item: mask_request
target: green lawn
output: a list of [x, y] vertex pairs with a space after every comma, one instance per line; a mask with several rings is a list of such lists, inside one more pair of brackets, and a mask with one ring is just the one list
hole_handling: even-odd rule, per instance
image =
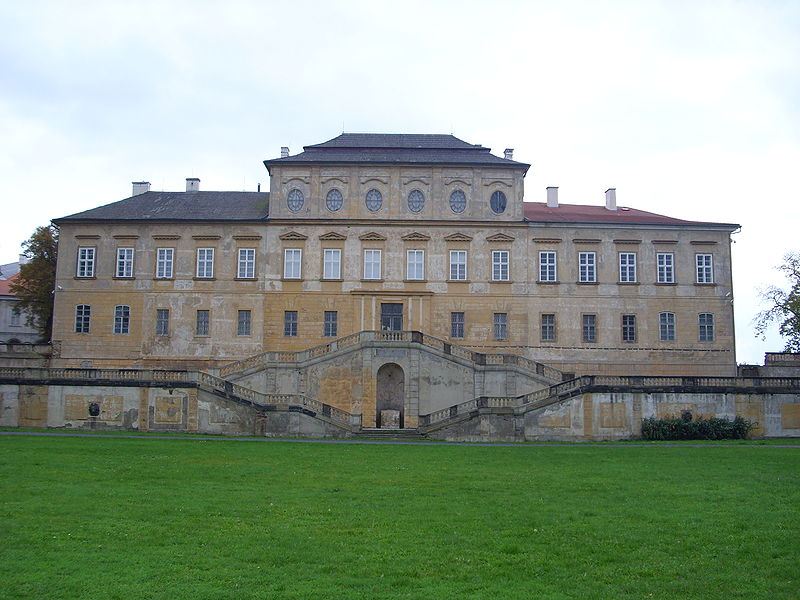
[[481, 599], [599, 598], [772, 599], [800, 598], [800, 449], [763, 446], [694, 448], [640, 447], [498, 447], [326, 444], [218, 441], [0, 436], [0, 598], [136, 598]]

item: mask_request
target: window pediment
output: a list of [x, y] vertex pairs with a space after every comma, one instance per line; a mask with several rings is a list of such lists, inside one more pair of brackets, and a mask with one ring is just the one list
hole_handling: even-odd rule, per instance
[[279, 236], [279, 240], [306, 240], [307, 236], [295, 231], [290, 231]]
[[417, 232], [413, 232], [402, 236], [401, 240], [406, 241], [430, 241], [430, 236]]
[[388, 238], [376, 232], [369, 232], [360, 236], [359, 235], [359, 240], [364, 241], [384, 241]]
[[467, 242], [472, 241], [472, 237], [462, 233], [455, 233], [444, 237], [445, 241], [452, 242]]
[[506, 234], [502, 233], [499, 233], [486, 237], [487, 242], [512, 242], [515, 238]]
[[341, 241], [346, 240], [346, 236], [342, 234], [335, 232], [328, 232], [319, 236], [319, 239], [325, 241]]

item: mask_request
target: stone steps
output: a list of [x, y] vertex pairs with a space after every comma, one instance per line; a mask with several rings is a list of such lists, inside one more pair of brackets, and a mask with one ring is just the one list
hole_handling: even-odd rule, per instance
[[353, 436], [358, 439], [375, 440], [410, 441], [420, 441], [428, 439], [416, 429], [401, 429], [367, 428], [363, 428]]

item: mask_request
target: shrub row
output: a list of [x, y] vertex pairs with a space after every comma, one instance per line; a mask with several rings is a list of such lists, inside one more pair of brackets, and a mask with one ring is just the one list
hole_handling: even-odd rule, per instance
[[739, 416], [735, 417], [732, 421], [726, 418], [703, 418], [693, 419], [691, 412], [685, 411], [680, 418], [674, 417], [660, 418], [646, 418], [642, 420], [642, 438], [648, 440], [709, 440], [732, 439], [746, 439], [756, 424]]

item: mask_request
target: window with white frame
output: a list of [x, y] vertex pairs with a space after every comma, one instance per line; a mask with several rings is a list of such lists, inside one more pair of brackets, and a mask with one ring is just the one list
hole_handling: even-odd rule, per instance
[[255, 260], [256, 250], [253, 248], [240, 248], [238, 251], [238, 259], [237, 278], [242, 279], [251, 279], [255, 278]]
[[91, 307], [88, 305], [82, 304], [76, 306], [75, 315], [75, 333], [90, 333], [90, 327]]
[[541, 337], [541, 341], [555, 341], [556, 337], [556, 319], [555, 314], [541, 314], [541, 326], [540, 331]]
[[378, 280], [381, 279], [381, 249], [364, 249], [364, 279]]
[[198, 248], [197, 251], [196, 278], [214, 278], [214, 248]]
[[156, 278], [161, 279], [168, 279], [173, 277], [173, 270], [174, 248], [157, 248], [156, 259]]
[[450, 258], [449, 265], [450, 263], [450, 280], [467, 280], [467, 250], [451, 250], [449, 254]]
[[509, 281], [509, 251], [502, 250], [504, 251], [492, 251], [492, 281]]
[[597, 280], [596, 275], [596, 252], [579, 252], [579, 282], [584, 283], [596, 283]]
[[336, 337], [338, 334], [338, 311], [324, 311], [323, 336], [326, 337]]
[[556, 252], [548, 251], [541, 251], [539, 254], [539, 264], [540, 268], [539, 279], [540, 282], [557, 282], [556, 256]]
[[237, 336], [251, 336], [251, 310], [237, 310]]
[[675, 325], [675, 314], [671, 312], [663, 312], [659, 314], [659, 323], [660, 341], [675, 341], [676, 334], [675, 333], [676, 328]]
[[289, 337], [296, 337], [298, 334], [298, 311], [284, 311], [284, 336]]
[[464, 338], [465, 326], [465, 312], [451, 312], [451, 338]]
[[424, 280], [424, 250], [407, 250], [407, 280]]
[[699, 339], [700, 342], [713, 342], [715, 334], [714, 329], [714, 315], [711, 313], [699, 313], [698, 317]]
[[283, 275], [284, 279], [300, 279], [302, 271], [301, 267], [302, 259], [302, 249], [284, 249], [284, 266]]
[[714, 284], [713, 271], [713, 259], [711, 254], [696, 254], [696, 282], [699, 284]]
[[169, 335], [169, 309], [157, 309], [156, 313], [156, 335], [163, 336]]
[[508, 324], [507, 313], [494, 313], [493, 317], [494, 331], [494, 338], [497, 340], [504, 340], [508, 339]]
[[95, 247], [78, 247], [78, 255], [76, 276], [80, 278], [89, 278], [94, 277], [95, 267]]
[[196, 310], [196, 324], [195, 335], [200, 336], [208, 336], [210, 331], [210, 311], [206, 309]]
[[670, 284], [675, 283], [674, 270], [674, 253], [657, 253], [657, 282], [661, 284]]
[[622, 315], [622, 338], [623, 342], [632, 343], [636, 342], [636, 315]]
[[341, 279], [341, 249], [323, 249], [323, 279]]
[[636, 253], [622, 252], [624, 253], [619, 253], [619, 283], [634, 283], [637, 281], [636, 266]]
[[590, 343], [595, 343], [597, 340], [597, 320], [595, 314], [584, 314], [582, 317], [582, 336], [583, 342]]
[[117, 305], [115, 309], [114, 325], [113, 334], [129, 334], [130, 315], [130, 307], [126, 305]]
[[129, 278], [133, 277], [134, 248], [129, 247], [117, 248], [116, 267], [115, 276], [118, 278]]

